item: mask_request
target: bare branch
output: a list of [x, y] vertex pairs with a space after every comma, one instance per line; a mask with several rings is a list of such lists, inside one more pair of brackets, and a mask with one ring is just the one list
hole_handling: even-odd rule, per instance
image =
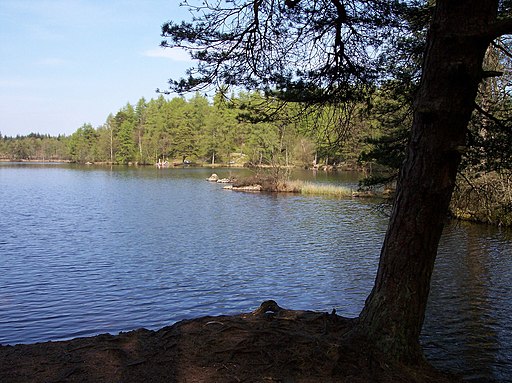
[[499, 50], [506, 56], [510, 58], [512, 58], [512, 51], [506, 46], [505, 45], [501, 39], [499, 39], [493, 42], [490, 44]]

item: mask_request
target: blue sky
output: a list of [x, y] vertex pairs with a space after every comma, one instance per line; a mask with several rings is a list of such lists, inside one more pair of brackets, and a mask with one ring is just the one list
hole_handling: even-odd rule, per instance
[[90, 123], [95, 127], [104, 123], [109, 113], [114, 113], [129, 102], [134, 105], [141, 97], [148, 99], [159, 97], [155, 92], [156, 88], [165, 89], [169, 78], [178, 78], [185, 75], [185, 70], [193, 64], [185, 52], [160, 48], [160, 26], [168, 20], [180, 21], [189, 17], [188, 10], [179, 6], [179, 0], [0, 0], [0, 133], [5, 136], [25, 135], [31, 132], [54, 135], [72, 133], [85, 123]]

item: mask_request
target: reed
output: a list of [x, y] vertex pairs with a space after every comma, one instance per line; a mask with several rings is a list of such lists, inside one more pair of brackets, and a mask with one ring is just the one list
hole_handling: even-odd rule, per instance
[[299, 180], [289, 181], [285, 183], [286, 187], [284, 191], [291, 192], [295, 192], [307, 195], [320, 195], [336, 197], [340, 198], [351, 197], [352, 195], [352, 191], [350, 188], [334, 185], [319, 184], [301, 181]]
[[243, 178], [234, 182], [232, 187], [235, 189], [259, 185], [261, 187], [257, 190], [268, 192], [298, 193], [306, 195], [320, 195], [341, 198], [352, 197], [352, 190], [349, 188], [340, 186], [314, 183], [298, 180], [285, 180], [272, 175], [257, 174], [252, 176]]

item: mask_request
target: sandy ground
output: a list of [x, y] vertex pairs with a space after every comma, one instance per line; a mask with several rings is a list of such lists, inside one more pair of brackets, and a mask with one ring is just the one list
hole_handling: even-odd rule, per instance
[[285, 310], [266, 302], [256, 312], [234, 316], [205, 317], [180, 322], [156, 331], [142, 329], [116, 335], [107, 334], [64, 341], [0, 347], [0, 382], [7, 383], [107, 382], [111, 383], [142, 382], [187, 382], [279, 382], [286, 383], [349, 382], [353, 383], [366, 382], [454, 382], [459, 380], [439, 373], [427, 367], [413, 369], [392, 363], [364, 344], [344, 340], [343, 336], [354, 325], [354, 321], [332, 314], [303, 311]]

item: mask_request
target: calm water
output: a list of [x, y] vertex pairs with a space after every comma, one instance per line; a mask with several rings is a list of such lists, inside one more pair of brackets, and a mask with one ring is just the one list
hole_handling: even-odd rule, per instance
[[[0, 344], [27, 343], [125, 331], [141, 327], [156, 329], [185, 318], [252, 311], [265, 299], [275, 299], [282, 307], [331, 311], [334, 307], [340, 315], [353, 317], [359, 313], [372, 286], [387, 220], [371, 202], [290, 195], [252, 194], [225, 191], [221, 185], [204, 181], [213, 171], [205, 169], [102, 168], [74, 166], [0, 163]], [[463, 374], [473, 382], [510, 382], [512, 374], [512, 232], [478, 225], [449, 224], [443, 237], [435, 272], [423, 338], [426, 352], [434, 364]], [[353, 175], [328, 175], [303, 172], [294, 176], [323, 182], [356, 186]], [[229, 169], [214, 170], [222, 177], [230, 175]]]

